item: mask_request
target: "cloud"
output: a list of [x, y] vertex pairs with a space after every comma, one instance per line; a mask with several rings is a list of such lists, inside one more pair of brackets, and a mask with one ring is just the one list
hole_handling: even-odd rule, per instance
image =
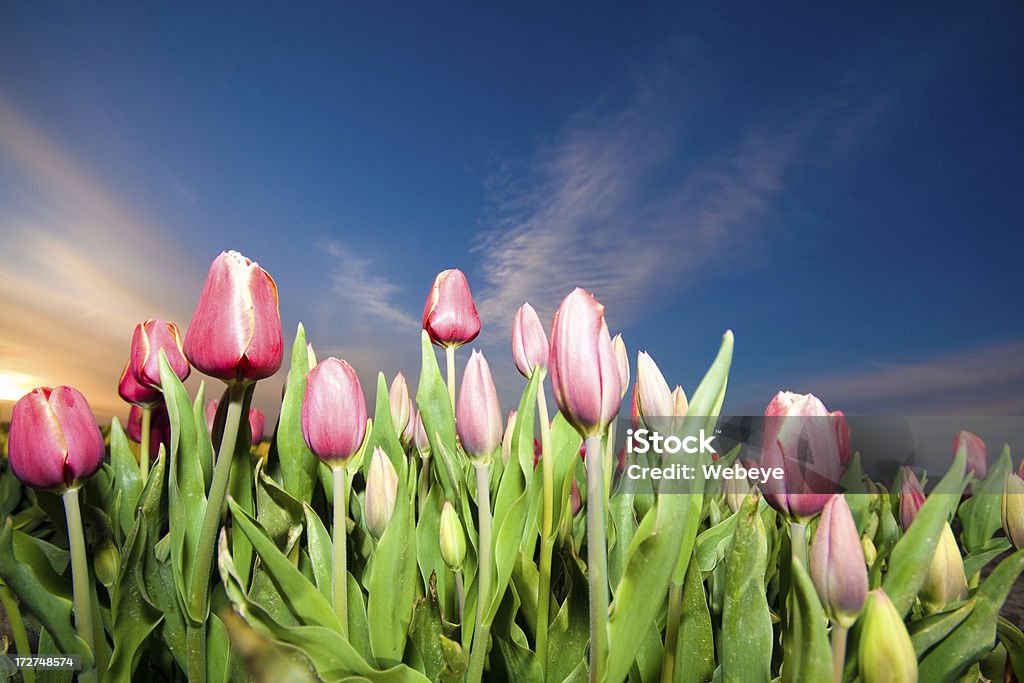
[[387, 277], [376, 272], [372, 260], [358, 255], [342, 242], [334, 240], [320, 242], [317, 246], [331, 258], [330, 277], [332, 298], [331, 305], [343, 307], [346, 318], [364, 322], [384, 322], [394, 325], [399, 333], [415, 332], [420, 329], [420, 320], [394, 302], [395, 297], [402, 289]]

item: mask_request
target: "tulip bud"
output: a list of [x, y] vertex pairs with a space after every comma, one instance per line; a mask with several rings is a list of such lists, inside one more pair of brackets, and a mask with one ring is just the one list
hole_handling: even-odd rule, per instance
[[832, 496], [824, 506], [813, 539], [810, 556], [810, 574], [826, 613], [832, 621], [848, 628], [853, 624], [864, 605], [868, 590], [868, 577], [859, 534], [845, 499], [840, 493]]
[[279, 312], [277, 287], [270, 275], [256, 263], [236, 252], [221, 252], [213, 262], [184, 341], [184, 355], [201, 372], [228, 382], [253, 382], [273, 375], [281, 367], [284, 346]]
[[501, 445], [503, 433], [500, 406], [496, 390], [487, 361], [481, 352], [474, 350], [466, 366], [459, 393], [456, 415], [457, 432], [463, 448], [471, 459], [487, 462], [494, 453]]
[[217, 411], [220, 402], [216, 399], [212, 399], [205, 407], [205, 417], [208, 431], [212, 434]]
[[409, 418], [404, 429], [399, 436], [401, 442], [404, 446], [408, 446], [414, 442], [415, 436], [417, 413], [414, 403], [410, 399], [407, 403], [407, 409], [409, 414]]
[[877, 549], [871, 537], [866, 534], [861, 534], [861, 547], [868, 567], [872, 567], [877, 559]]
[[648, 353], [641, 351], [638, 355], [637, 370], [637, 403], [639, 415], [650, 429], [657, 429], [657, 425], [653, 424], [658, 417], [662, 421], [675, 415], [675, 405], [673, 396], [665, 379], [657, 365]]
[[[503, 464], [507, 465], [511, 456], [512, 448], [512, 440], [514, 435], [516, 423], [517, 411], [513, 410], [509, 412], [509, 414], [502, 440], [502, 458]], [[535, 452], [535, 460], [534, 467], [536, 467], [536, 462], [537, 456]]]
[[467, 552], [466, 540], [463, 528], [458, 516], [450, 503], [446, 501], [443, 506], [440, 517], [439, 544], [441, 557], [449, 569], [455, 573], [461, 572]]
[[851, 439], [850, 430], [843, 411], [833, 411], [828, 414], [832, 419], [832, 425], [835, 432], [837, 444], [839, 452], [840, 464], [845, 466], [852, 457], [853, 453], [851, 443]]
[[436, 345], [444, 347], [458, 347], [475, 339], [480, 332], [481, 324], [465, 275], [459, 269], [449, 269], [437, 274], [424, 308], [422, 323], [432, 342]]
[[110, 588], [116, 581], [120, 564], [120, 552], [110, 537], [106, 536], [93, 547], [92, 557], [95, 576], [105, 587]]
[[899, 497], [900, 506], [899, 510], [900, 524], [904, 531], [908, 530], [926, 500], [925, 495], [915, 474], [908, 466], [902, 466], [902, 482]]
[[672, 396], [674, 408], [674, 417], [685, 417], [688, 411], [688, 401], [684, 391], [680, 385], [677, 385], [673, 391]]
[[620, 383], [620, 401], [628, 391], [630, 379], [630, 369], [627, 350], [622, 337], [621, 332], [612, 338], [612, 345], [615, 355], [617, 364]]
[[421, 458], [429, 457], [431, 453], [431, 448], [428, 436], [427, 436], [422, 418], [418, 411], [415, 415], [415, 428], [413, 440], [414, 445], [419, 453]]
[[160, 375], [159, 352], [163, 350], [172, 371], [183, 381], [190, 374], [191, 368], [183, 353], [182, 342], [178, 328], [173, 322], [168, 322], [158, 319], [151, 319], [136, 325], [132, 338], [129, 364], [133, 376], [142, 386], [161, 388]]
[[1002, 523], [1003, 529], [1015, 548], [1024, 550], [1024, 480], [1018, 475], [1010, 473], [1005, 476], [1001, 505]]
[[23, 396], [13, 407], [8, 436], [8, 457], [10, 467], [20, 481], [35, 488], [61, 490], [77, 486], [80, 482], [92, 476], [102, 466], [105, 450], [104, 440], [90, 407], [84, 396], [74, 388], [61, 386], [56, 388], [40, 387]]
[[575, 478], [571, 480], [570, 499], [570, 506], [571, 514], [574, 518], [580, 511], [582, 506], [581, 492], [578, 483]]
[[529, 303], [524, 303], [514, 316], [512, 330], [512, 352], [514, 361], [518, 370], [524, 377], [529, 378], [536, 367], [540, 367], [543, 373], [547, 371], [549, 351], [548, 340], [540, 320], [536, 312]]
[[405, 431], [410, 419], [410, 401], [408, 388], [406, 380], [403, 374], [400, 371], [395, 377], [391, 384], [388, 395], [391, 418], [395, 432], [400, 435]]
[[940, 610], [950, 603], [967, 598], [968, 589], [963, 561], [952, 530], [947, 521], [943, 527], [924, 582], [920, 594], [923, 606], [928, 613]]
[[761, 448], [760, 465], [767, 468], [781, 468], [784, 473], [783, 480], [769, 479], [760, 486], [765, 498], [778, 512], [794, 520], [805, 520], [817, 514], [838, 489], [842, 471], [836, 434], [829, 413], [818, 398], [810, 394], [804, 395], [780, 391], [766, 408]]
[[987, 465], [986, 446], [983, 440], [975, 434], [969, 431], [964, 430], [957, 433], [954, 437], [952, 443], [952, 448], [953, 456], [955, 457], [959, 449], [962, 440], [966, 443], [967, 457], [967, 471], [973, 473], [976, 479], [984, 479], [987, 474]]
[[384, 532], [394, 512], [397, 495], [398, 479], [397, 474], [389, 458], [382, 448], [376, 447], [373, 453], [367, 476], [365, 495], [365, 520], [367, 528], [373, 537], [379, 540]]
[[639, 412], [639, 399], [637, 383], [634, 382], [631, 398], [630, 421], [631, 427], [635, 430], [640, 428], [641, 424], [641, 420]]
[[265, 417], [262, 411], [251, 407], [248, 417], [251, 433], [251, 443], [255, 445], [259, 444], [263, 439], [263, 435], [265, 423]]
[[[733, 513], [738, 512], [743, 502], [752, 490], [748, 480], [745, 478], [736, 477], [734, 478], [725, 478], [723, 484], [723, 490], [726, 502], [730, 509]], [[741, 468], [741, 464], [737, 463], [733, 467], [734, 471], [739, 472]]]
[[918, 674], [915, 650], [902, 618], [884, 591], [879, 588], [870, 592], [864, 612], [858, 647], [859, 674], [865, 683], [916, 683]]
[[156, 406], [163, 401], [161, 390], [150, 387], [144, 386], [137, 381], [131, 371], [130, 362], [124, 367], [119, 380], [118, 392], [121, 398], [132, 405], [144, 408]]
[[564, 299], [554, 317], [551, 339], [550, 367], [552, 388], [557, 405], [565, 418], [583, 437], [599, 435], [605, 431], [618, 412], [622, 394], [618, 367], [604, 315], [604, 307], [583, 289], [577, 288]]
[[346, 361], [331, 357], [320, 363], [308, 373], [302, 408], [302, 429], [305, 442], [312, 452], [330, 465], [334, 461], [345, 461], [360, 450], [366, 433], [367, 414], [365, 400], [356, 372]]

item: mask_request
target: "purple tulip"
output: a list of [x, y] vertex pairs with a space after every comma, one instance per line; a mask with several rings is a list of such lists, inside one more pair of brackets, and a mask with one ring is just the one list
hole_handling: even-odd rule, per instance
[[121, 398], [134, 406], [143, 408], [156, 406], [164, 400], [160, 389], [144, 386], [137, 381], [131, 371], [131, 361], [125, 365], [119, 380], [118, 391]]
[[524, 377], [529, 378], [536, 367], [540, 367], [543, 372], [547, 371], [548, 364], [549, 348], [548, 340], [541, 322], [534, 308], [528, 303], [524, 303], [514, 315], [512, 330], [512, 352], [514, 361], [518, 370]]
[[622, 398], [618, 365], [604, 317], [604, 307], [590, 294], [581, 288], [577, 288], [565, 298], [554, 316], [552, 327], [550, 356], [549, 360], [553, 393], [557, 404], [564, 417], [584, 437], [598, 435], [605, 431], [618, 412]]
[[503, 419], [497, 393], [487, 361], [480, 351], [474, 350], [466, 366], [459, 393], [456, 414], [456, 423], [458, 435], [464, 450], [473, 459], [487, 461], [501, 447], [503, 432]]
[[277, 287], [272, 277], [257, 264], [237, 252], [221, 252], [213, 262], [184, 341], [184, 355], [201, 372], [229, 383], [248, 383], [269, 377], [278, 371], [282, 363], [284, 346], [279, 312]]
[[906, 466], [902, 466], [902, 482], [899, 494], [899, 517], [901, 526], [904, 531], [908, 530], [924, 503], [926, 498], [918, 479], [912, 470]]
[[359, 451], [363, 443], [366, 431], [367, 413], [365, 399], [356, 372], [346, 361], [331, 357], [321, 362], [308, 373], [302, 409], [302, 429], [304, 438], [311, 451], [324, 461], [346, 460]]
[[853, 624], [864, 605], [868, 591], [868, 576], [859, 534], [845, 499], [840, 493], [832, 496], [824, 506], [813, 539], [810, 556], [810, 574], [823, 606], [830, 619], [847, 628]]
[[987, 455], [985, 442], [977, 435], [969, 431], [964, 430], [957, 433], [954, 437], [952, 443], [952, 451], [955, 458], [962, 440], [966, 442], [967, 456], [967, 471], [973, 473], [976, 479], [984, 479], [987, 474]]
[[10, 467], [19, 480], [30, 486], [43, 489], [62, 489], [69, 488], [90, 477], [99, 469], [103, 461], [105, 449], [103, 437], [88, 403], [83, 395], [73, 387], [61, 386], [56, 388], [40, 387], [20, 398], [13, 408], [8, 439], [8, 454]]
[[263, 439], [263, 435], [265, 423], [265, 416], [263, 412], [252, 407], [249, 412], [248, 417], [251, 433], [251, 443], [255, 445], [259, 444]]
[[434, 344], [444, 347], [458, 347], [475, 339], [480, 332], [481, 324], [465, 275], [459, 269], [448, 269], [437, 275], [425, 305], [422, 321], [423, 327]]
[[159, 352], [163, 350], [172, 371], [183, 381], [187, 378], [191, 370], [188, 360], [184, 356], [182, 341], [178, 328], [173, 322], [168, 322], [158, 319], [151, 319], [136, 325], [132, 336], [129, 365], [133, 376], [140, 384], [147, 387], [160, 388], [161, 384], [160, 377]]

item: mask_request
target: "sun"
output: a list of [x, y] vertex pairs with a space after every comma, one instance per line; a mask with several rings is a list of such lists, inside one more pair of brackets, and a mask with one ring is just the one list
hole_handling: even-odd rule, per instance
[[10, 372], [6, 373], [0, 373], [0, 400], [11, 401], [15, 401], [32, 390], [35, 386], [34, 378], [28, 375], [17, 373]]

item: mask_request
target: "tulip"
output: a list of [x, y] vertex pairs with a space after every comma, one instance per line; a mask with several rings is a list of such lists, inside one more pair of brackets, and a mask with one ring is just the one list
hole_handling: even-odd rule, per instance
[[1017, 474], [1010, 473], [1005, 476], [1001, 504], [1002, 526], [1007, 536], [1018, 550], [1024, 549], [1024, 480]]
[[397, 496], [398, 476], [389, 458], [382, 448], [378, 447], [374, 449], [367, 476], [365, 495], [365, 520], [368, 531], [376, 539], [380, 539], [388, 525], [394, 512]]
[[125, 365], [119, 380], [118, 391], [121, 398], [132, 405], [142, 408], [151, 408], [159, 404], [163, 399], [161, 391], [155, 388], [144, 386], [137, 381], [131, 371], [131, 362]]
[[829, 413], [833, 428], [835, 432], [839, 455], [841, 465], [846, 466], [853, 454], [851, 443], [851, 439], [850, 430], [843, 411], [834, 411]]
[[899, 511], [900, 524], [904, 531], [908, 530], [924, 503], [926, 498], [918, 479], [912, 470], [906, 466], [902, 466], [902, 482], [899, 497], [900, 506]]
[[554, 316], [551, 339], [550, 367], [552, 387], [556, 402], [564, 417], [583, 437], [596, 436], [605, 431], [618, 412], [621, 395], [618, 365], [604, 317], [604, 307], [583, 289], [577, 288], [565, 298]]
[[616, 358], [620, 383], [620, 401], [628, 391], [630, 378], [630, 369], [628, 357], [628, 352], [624, 343], [621, 333], [612, 338], [612, 346]]
[[571, 514], [574, 518], [578, 514], [582, 507], [581, 491], [578, 483], [574, 477], [571, 482], [570, 495], [570, 508]]
[[804, 521], [819, 513], [837, 490], [842, 473], [838, 444], [829, 413], [819, 399], [811, 394], [803, 395], [790, 392], [779, 392], [766, 409], [762, 438], [760, 466], [771, 468], [783, 468], [783, 480], [770, 479], [760, 486], [765, 498], [776, 510], [795, 521]]
[[265, 417], [263, 412], [255, 408], [251, 408], [248, 415], [248, 419], [251, 433], [251, 442], [254, 446], [258, 444], [263, 440], [263, 436], [265, 421]]
[[84, 396], [73, 387], [61, 386], [56, 388], [40, 387], [23, 396], [13, 407], [8, 437], [8, 455], [10, 467], [20, 481], [35, 488], [59, 490], [76, 487], [84, 480], [92, 476], [102, 465], [105, 449], [104, 440], [90, 407]]
[[866, 534], [861, 534], [861, 546], [867, 566], [872, 567], [877, 559], [877, 549], [871, 537]]
[[93, 547], [92, 560], [94, 574], [101, 584], [108, 588], [112, 587], [116, 581], [121, 559], [120, 552], [110, 537], [106, 536]]
[[953, 456], [956, 456], [962, 441], [966, 444], [967, 456], [967, 470], [973, 473], [976, 479], [984, 479], [987, 474], [987, 468], [986, 445], [980, 437], [969, 431], [964, 430], [957, 433], [953, 438], [952, 447]]
[[215, 399], [206, 404], [205, 411], [205, 417], [208, 430], [212, 435], [215, 420], [219, 404], [219, 400]]
[[867, 683], [916, 683], [918, 674], [915, 650], [902, 618], [884, 591], [880, 588], [870, 591], [864, 611], [858, 646], [859, 675]]
[[832, 621], [847, 629], [853, 624], [864, 605], [868, 590], [868, 575], [858, 532], [846, 500], [840, 493], [832, 496], [824, 506], [811, 546], [810, 565], [810, 574], [826, 613]]
[[422, 321], [423, 327], [434, 344], [443, 347], [458, 347], [475, 339], [480, 332], [481, 324], [465, 275], [459, 269], [448, 269], [437, 275], [425, 305]]
[[638, 353], [636, 390], [638, 413], [649, 429], [658, 429], [656, 425], [675, 415], [675, 403], [672, 392], [660, 370], [655, 362], [647, 352]]
[[[752, 490], [749, 481], [744, 477], [737, 477], [731, 478], [726, 478], [723, 483], [723, 489], [726, 503], [733, 513], [738, 512], [743, 502]], [[734, 470], [739, 472], [741, 465], [737, 462], [734, 466]]]
[[529, 303], [524, 303], [516, 313], [513, 319], [512, 334], [512, 352], [514, 361], [519, 372], [528, 379], [532, 374], [533, 370], [538, 367], [545, 373], [548, 367], [549, 347], [548, 340], [541, 322], [536, 312]]
[[424, 424], [422, 420], [422, 416], [417, 412], [414, 420], [415, 424], [415, 428], [413, 440], [414, 445], [422, 458], [429, 457], [431, 450], [430, 442], [425, 430]]
[[404, 447], [414, 443], [415, 438], [416, 424], [418, 416], [414, 403], [411, 399], [407, 404], [407, 408], [409, 413], [409, 418], [404, 429], [399, 436]]
[[168, 322], [158, 319], [150, 319], [136, 326], [132, 337], [129, 364], [133, 376], [140, 385], [155, 388], [161, 388], [160, 373], [159, 352], [163, 350], [170, 368], [179, 379], [183, 380], [187, 378], [191, 370], [188, 360], [184, 356], [181, 337], [177, 326], [172, 322]]
[[443, 506], [440, 517], [439, 542], [440, 554], [447, 567], [454, 573], [459, 573], [463, 567], [467, 551], [467, 546], [463, 527], [456, 512], [450, 503], [446, 501]]
[[675, 417], [685, 417], [688, 411], [688, 401], [684, 391], [680, 385], [677, 385], [672, 393], [674, 411], [673, 413]]
[[467, 364], [459, 392], [456, 423], [458, 435], [463, 448], [471, 459], [481, 462], [488, 462], [490, 458], [501, 445], [503, 433], [500, 404], [488, 364], [482, 353], [474, 350]]
[[403, 434], [409, 424], [411, 405], [407, 383], [403, 374], [399, 372], [395, 377], [390, 386], [388, 395], [389, 401], [390, 414], [395, 432], [399, 435]]
[[230, 383], [250, 383], [273, 375], [280, 368], [283, 357], [283, 339], [279, 312], [277, 287], [271, 276], [256, 263], [235, 251], [221, 253], [213, 262], [184, 341], [184, 352], [189, 361], [202, 372]]
[[949, 522], [944, 524], [920, 594], [923, 606], [927, 612], [939, 611], [948, 604], [966, 598], [968, 589], [963, 560]]
[[367, 413], [365, 399], [356, 372], [346, 361], [331, 357], [321, 362], [308, 373], [302, 408], [302, 430], [305, 441], [312, 452], [329, 464], [344, 463], [359, 450], [363, 443], [366, 431]]
[[[508, 464], [512, 451], [512, 442], [515, 430], [517, 411], [513, 410], [509, 412], [502, 440], [501, 446], [502, 460], [504, 465]], [[533, 465], [536, 469], [541, 453], [538, 450], [535, 439], [534, 454], [534, 461]]]

